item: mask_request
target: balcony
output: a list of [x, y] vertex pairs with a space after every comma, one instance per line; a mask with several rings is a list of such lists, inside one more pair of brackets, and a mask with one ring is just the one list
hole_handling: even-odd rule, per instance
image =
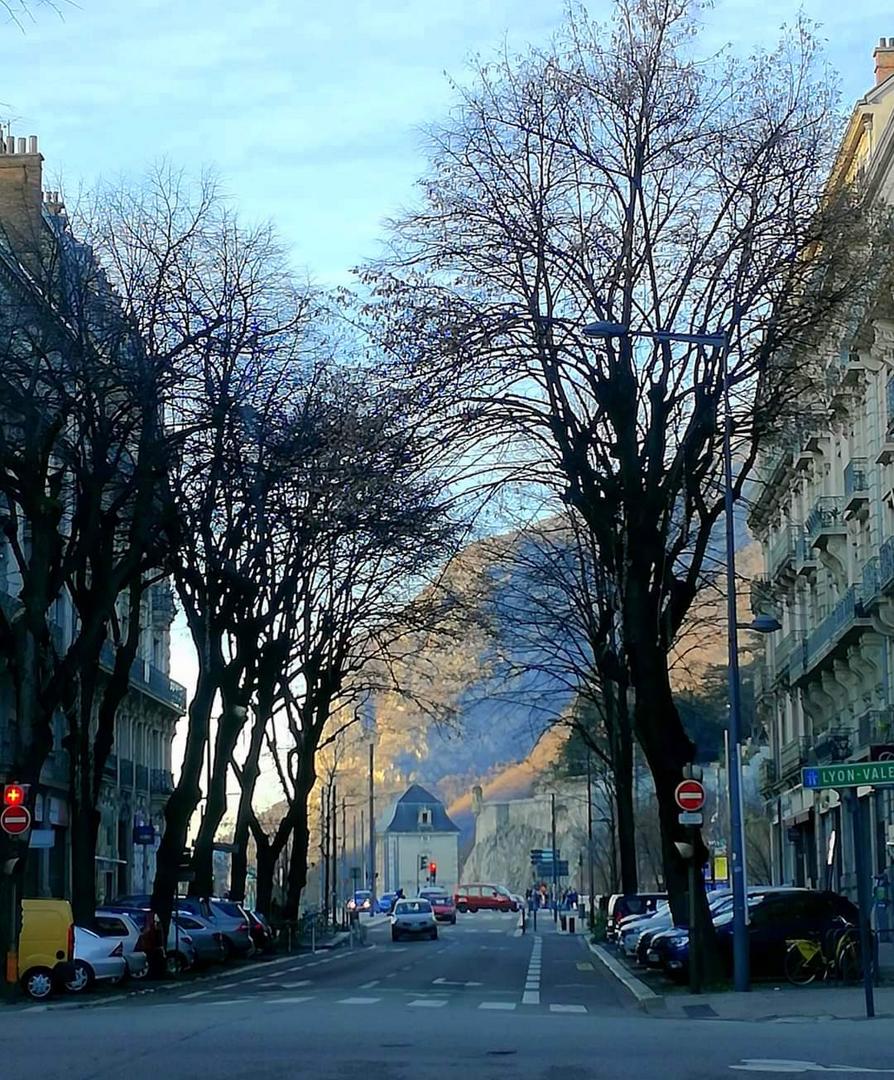
[[797, 737], [781, 747], [779, 758], [779, 780], [790, 779], [797, 776], [802, 766], [806, 763], [807, 751], [807, 745], [805, 737]]
[[176, 610], [173, 591], [167, 581], [157, 583], [151, 587], [150, 594], [153, 619], [165, 626], [169, 626], [176, 616]]
[[844, 473], [845, 495], [845, 514], [853, 515], [865, 509], [869, 502], [868, 466], [866, 458], [852, 458], [845, 468]]
[[171, 772], [165, 769], [152, 768], [150, 775], [150, 790], [152, 794], [167, 795], [173, 791], [173, 781]]
[[879, 556], [873, 556], [863, 566], [861, 581], [858, 591], [859, 601], [862, 608], [867, 611], [877, 603], [881, 595], [881, 565]]
[[123, 788], [132, 788], [134, 783], [134, 764], [131, 759], [121, 758], [119, 762], [119, 785]]
[[813, 740], [813, 751], [818, 763], [826, 763], [844, 761], [849, 757], [853, 732], [851, 728], [842, 726], [832, 726], [815, 734]]
[[[141, 658], [137, 658], [131, 667], [130, 684], [163, 704], [174, 709], [182, 715], [186, 710], [186, 692], [185, 688], [149, 662]], [[103, 646], [100, 659], [100, 666], [109, 673], [114, 667], [116, 649], [108, 640]]]
[[776, 676], [788, 667], [790, 660], [797, 638], [792, 632], [773, 641], [773, 660]]
[[814, 546], [824, 546], [823, 541], [833, 536], [846, 536], [847, 532], [844, 516], [845, 500], [843, 496], [821, 496], [816, 502], [805, 523], [805, 531], [808, 543]]
[[879, 550], [879, 584], [882, 594], [889, 592], [894, 586], [894, 537], [885, 540]]
[[814, 628], [805, 641], [804, 649], [803, 668], [796, 673], [794, 660], [791, 665], [793, 681], [811, 670], [832, 653], [871, 626], [858, 602], [856, 589], [853, 585], [847, 590], [825, 618]]
[[135, 767], [135, 785], [137, 790], [145, 792], [149, 790], [149, 771], [147, 766], [138, 764]]
[[756, 615], [764, 612], [773, 611], [776, 607], [774, 592], [768, 575], [761, 574], [753, 577], [750, 582], [750, 604], [752, 612]]
[[796, 527], [791, 525], [785, 525], [769, 546], [769, 576], [773, 579], [777, 578], [787, 570], [793, 568], [795, 555]]
[[796, 537], [795, 546], [795, 562], [798, 575], [809, 575], [816, 571], [818, 565], [816, 555], [813, 547], [808, 542], [806, 535], [802, 532]]
[[886, 745], [894, 741], [894, 711], [890, 707], [882, 710], [869, 710], [860, 716], [857, 723], [856, 742], [854, 749], [856, 754], [867, 751], [871, 745]]
[[759, 791], [765, 798], [771, 796], [774, 792], [777, 779], [777, 773], [776, 762], [771, 759], [764, 759], [759, 762], [758, 777], [758, 783]]
[[103, 768], [103, 778], [115, 782], [118, 777], [118, 759], [116, 753], [110, 753], [107, 758]]

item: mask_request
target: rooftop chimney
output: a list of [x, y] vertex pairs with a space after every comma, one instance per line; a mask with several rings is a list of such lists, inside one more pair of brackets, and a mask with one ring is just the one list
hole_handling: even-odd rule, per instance
[[874, 50], [873, 57], [875, 61], [875, 78], [877, 87], [894, 73], [894, 37], [887, 39], [883, 37], [879, 40], [879, 46]]
[[18, 255], [24, 259], [37, 254], [42, 224], [42, 156], [39, 152], [37, 137], [15, 139], [11, 133], [4, 134], [0, 130], [0, 230]]

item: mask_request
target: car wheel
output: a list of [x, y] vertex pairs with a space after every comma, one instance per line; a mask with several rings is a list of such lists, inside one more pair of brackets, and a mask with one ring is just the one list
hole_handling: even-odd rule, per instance
[[140, 969], [133, 972], [132, 974], [132, 978], [138, 981], [148, 979], [152, 965], [147, 958], [147, 963]]
[[458, 904], [457, 906], [457, 910], [461, 913], [466, 913], [468, 909], [466, 905], [464, 904]]
[[476, 907], [470, 906], [468, 909], [469, 913], [476, 913], [478, 909]]
[[46, 968], [39, 967], [29, 970], [21, 981], [22, 988], [29, 997], [35, 1000], [43, 1000], [51, 994], [53, 989], [53, 979], [52, 972]]
[[64, 984], [66, 989], [72, 993], [80, 993], [88, 989], [94, 981], [94, 975], [92, 970], [88, 964], [82, 960], [76, 960], [74, 963], [75, 970], [74, 977], [69, 981]]

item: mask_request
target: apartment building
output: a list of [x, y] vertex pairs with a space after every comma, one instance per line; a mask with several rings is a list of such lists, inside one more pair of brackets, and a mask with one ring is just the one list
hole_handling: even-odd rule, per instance
[[[894, 744], [894, 386], [894, 294], [891, 281], [879, 281], [845, 331], [824, 342], [818, 354], [816, 392], [799, 417], [761, 457], [749, 525], [762, 543], [766, 573], [751, 584], [754, 613], [775, 614], [784, 628], [769, 639], [758, 694], [758, 711], [770, 736], [771, 754], [762, 764], [761, 787], [773, 825], [774, 880], [856, 892], [851, 822], [835, 791], [816, 792], [802, 788], [799, 771], [807, 764], [869, 759], [874, 747]], [[875, 198], [894, 204], [894, 37], [874, 50], [876, 84], [855, 106], [839, 154], [835, 176], [861, 179]], [[880, 897], [891, 903], [894, 862], [894, 790], [865, 788], [857, 794], [868, 802], [873, 866]]]
[[[106, 765], [100, 801], [101, 820], [96, 860], [97, 894], [100, 900], [123, 892], [151, 890], [166, 798], [172, 787], [171, 745], [177, 720], [186, 710], [186, 690], [170, 678], [170, 629], [174, 614], [173, 594], [167, 582], [153, 585], [143, 600], [139, 651], [131, 672], [129, 693], [117, 713], [115, 747]], [[28, 263], [28, 250], [36, 235], [45, 234], [53, 243], [65, 211], [57, 192], [42, 192], [42, 157], [35, 137], [17, 140], [0, 129], [0, 307], [26, 322], [27, 317], [53, 319], [55, 315], [37, 286]], [[25, 889], [34, 896], [67, 896], [70, 888], [68, 761], [63, 745], [64, 725], [61, 716], [56, 721], [54, 747], [44, 767], [36, 801]], [[0, 778], [15, 779], [9, 775], [15, 704], [9, 678], [0, 659]], [[7, 541], [0, 539], [0, 605], [14, 610], [22, 583]], [[56, 601], [52, 619], [58, 647], [66, 648], [76, 627], [76, 614], [69, 597], [63, 592]], [[106, 672], [113, 670], [114, 652], [109, 643], [99, 665]]]

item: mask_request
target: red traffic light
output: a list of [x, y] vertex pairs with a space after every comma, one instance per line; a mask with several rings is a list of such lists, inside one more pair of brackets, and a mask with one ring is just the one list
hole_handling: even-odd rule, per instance
[[18, 806], [23, 805], [25, 798], [25, 791], [22, 785], [18, 784], [8, 784], [4, 786], [3, 797], [4, 804], [8, 806]]
[[429, 865], [429, 869], [432, 873], [436, 873], [437, 867], [436, 863], [432, 862]]

